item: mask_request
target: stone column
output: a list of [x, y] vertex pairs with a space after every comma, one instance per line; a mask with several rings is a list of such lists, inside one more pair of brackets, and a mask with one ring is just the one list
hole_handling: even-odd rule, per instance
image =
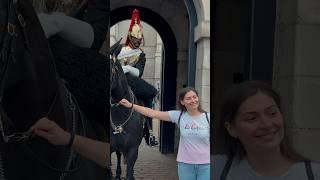
[[195, 41], [197, 44], [197, 53], [196, 74], [196, 79], [195, 86], [196, 88], [199, 92], [200, 100], [204, 109], [207, 111], [210, 111], [210, 21], [201, 21], [195, 29]]
[[[158, 94], [155, 99], [154, 102], [154, 109], [160, 110], [160, 106], [158, 106], [162, 103], [160, 102], [161, 98], [160, 99], [161, 92], [161, 85], [162, 67], [162, 58], [163, 44], [160, 36], [157, 33], [156, 42], [156, 46], [154, 64], [154, 69], [153, 67], [154, 75], [154, 85], [157, 90], [158, 90]], [[153, 121], [153, 132], [157, 139], [158, 140], [160, 136], [160, 121], [155, 119]]]
[[274, 71], [273, 86], [279, 91], [283, 101], [283, 110], [288, 132], [294, 147], [298, 152], [307, 157], [319, 161], [320, 159], [320, 144], [318, 143], [320, 138], [320, 113], [319, 109], [320, 105], [320, 63], [319, 59], [320, 55], [320, 12], [319, 14], [320, 1], [304, 0], [297, 0], [293, 1], [289, 0], [282, 1], [278, 0], [277, 5], [275, 44]]

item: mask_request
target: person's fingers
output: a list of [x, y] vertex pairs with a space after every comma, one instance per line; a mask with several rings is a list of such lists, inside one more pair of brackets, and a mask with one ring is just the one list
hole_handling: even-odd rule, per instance
[[59, 130], [58, 126], [52, 121], [45, 117], [37, 121], [30, 129], [33, 133], [42, 137], [48, 140], [48, 138], [49, 138], [55, 134], [57, 130]]
[[40, 119], [33, 127], [33, 129], [40, 129], [51, 130], [53, 127], [52, 122], [51, 122], [48, 120], [44, 119]]
[[119, 103], [123, 105], [126, 107], [128, 106], [128, 104], [126, 100], [124, 100]]
[[30, 130], [33, 131], [38, 128], [41, 127], [45, 126], [43, 125], [44, 123], [45, 120], [46, 122], [46, 118], [42, 118], [40, 119], [32, 126], [31, 126]]
[[129, 102], [125, 99], [122, 99], [121, 101], [122, 103], [126, 103]]
[[35, 129], [34, 132], [35, 134], [39, 136], [48, 140], [50, 140], [50, 139], [52, 136], [53, 135], [48, 132], [44, 130], [39, 129]]

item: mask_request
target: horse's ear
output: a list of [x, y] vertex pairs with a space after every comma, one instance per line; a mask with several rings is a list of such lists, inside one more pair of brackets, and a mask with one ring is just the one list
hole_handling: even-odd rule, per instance
[[112, 58], [113, 62], [116, 63], [116, 57], [113, 53]]

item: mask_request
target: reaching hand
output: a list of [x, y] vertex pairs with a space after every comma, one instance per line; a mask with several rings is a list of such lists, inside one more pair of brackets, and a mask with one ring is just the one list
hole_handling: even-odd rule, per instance
[[128, 108], [131, 108], [132, 107], [132, 103], [131, 103], [127, 100], [126, 99], [122, 99], [119, 103], [124, 106]]
[[55, 145], [67, 145], [69, 141], [70, 137], [70, 133], [67, 132], [60, 127], [54, 122], [44, 117], [37, 121], [31, 128], [32, 131], [37, 135], [47, 140], [51, 143]]

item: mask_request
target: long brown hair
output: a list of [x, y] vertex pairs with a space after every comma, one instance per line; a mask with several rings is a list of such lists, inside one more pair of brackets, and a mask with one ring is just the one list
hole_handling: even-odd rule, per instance
[[[244, 101], [250, 97], [260, 92], [268, 96], [273, 99], [281, 112], [281, 102], [279, 94], [275, 91], [274, 91], [270, 85], [263, 82], [255, 81], [248, 81], [236, 85], [227, 92], [225, 98], [224, 102], [223, 102], [220, 114], [220, 127], [223, 133], [228, 159], [230, 160], [234, 158], [241, 160], [246, 154], [245, 150], [242, 144], [239, 139], [232, 137], [227, 131], [225, 127], [226, 122], [232, 123], [235, 118], [239, 108]], [[289, 143], [287, 134], [285, 126], [285, 121], [284, 124], [284, 137], [280, 144], [281, 153], [288, 158], [297, 161], [302, 161], [307, 159], [295, 152]]]
[[[188, 92], [192, 91], [199, 97], [197, 90], [192, 87], [186, 87], [184, 88], [183, 88], [179, 91], [177, 100], [176, 107], [177, 109], [182, 111], [183, 112], [187, 111], [186, 107], [183, 105], [182, 105], [180, 101], [184, 101], [183, 100], [185, 96]], [[203, 113], [203, 112], [207, 112], [203, 110], [199, 99], [199, 103], [198, 110]]]

